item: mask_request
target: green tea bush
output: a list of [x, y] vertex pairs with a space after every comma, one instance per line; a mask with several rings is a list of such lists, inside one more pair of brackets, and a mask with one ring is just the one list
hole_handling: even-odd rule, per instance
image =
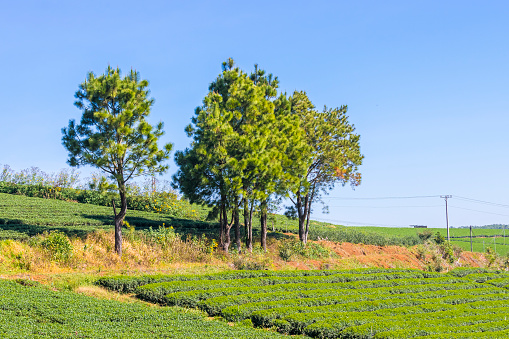
[[453, 305], [469, 304], [474, 307], [478, 301], [484, 306], [489, 302], [500, 307], [509, 299], [509, 294], [505, 294], [500, 291], [490, 294], [485, 294], [473, 295], [469, 289], [462, 294], [426, 298], [422, 299], [412, 298], [387, 298], [378, 302], [366, 301], [347, 302], [320, 306], [296, 306], [278, 307], [254, 311], [250, 316], [254, 325], [260, 327], [271, 327], [276, 319], [283, 319], [292, 314], [303, 313], [309, 313], [338, 312], [345, 315], [355, 312], [371, 312], [380, 310], [391, 309], [411, 308], [417, 306], [426, 307], [430, 313], [441, 309], [442, 305], [446, 305], [447, 308], [454, 308]]
[[339, 308], [343, 307], [342, 305], [347, 308], [351, 305], [366, 307], [372, 307], [373, 304], [385, 306], [402, 304], [403, 305], [413, 305], [414, 301], [418, 303], [425, 303], [427, 299], [433, 299], [437, 302], [443, 302], [449, 298], [453, 303], [459, 303], [463, 300], [486, 300], [491, 297], [495, 300], [505, 299], [509, 299], [509, 293], [488, 287], [482, 289], [454, 290], [436, 290], [410, 293], [404, 293], [396, 295], [383, 293], [385, 291], [375, 289], [370, 293], [365, 290], [363, 294], [341, 295], [329, 295], [325, 296], [261, 302], [251, 302], [239, 305], [231, 306], [221, 309], [221, 314], [227, 321], [237, 321], [248, 318], [255, 312], [263, 310], [292, 307], [299, 308], [312, 308], [329, 305], [334, 305]]
[[466, 267], [458, 267], [448, 272], [449, 275], [452, 275], [458, 277], [464, 277], [471, 274], [482, 274], [492, 272], [494, 272], [484, 268]]
[[[212, 316], [220, 315], [222, 310], [229, 307], [251, 303], [259, 303], [276, 302], [272, 305], [280, 305], [284, 307], [285, 303], [277, 303], [280, 301], [292, 300], [292, 304], [297, 300], [312, 298], [319, 298], [355, 296], [361, 295], [365, 297], [369, 295], [378, 294], [390, 296], [395, 295], [433, 291], [458, 291], [474, 289], [483, 287], [481, 284], [470, 283], [452, 284], [447, 285], [441, 284], [404, 285], [405, 286], [370, 288], [362, 289], [346, 288], [345, 283], [340, 287], [336, 284], [330, 284], [322, 289], [304, 290], [300, 291], [290, 290], [282, 292], [250, 293], [233, 296], [232, 295], [209, 298], [198, 303], [198, 307]], [[487, 290], [493, 290], [491, 287]]]
[[387, 273], [411, 273], [415, 274], [421, 279], [424, 273], [426, 277], [443, 277], [433, 273], [426, 273], [413, 269], [394, 269], [372, 268], [360, 268], [362, 269], [340, 270], [307, 270], [285, 271], [276, 271], [260, 270], [228, 271], [219, 273], [200, 275], [154, 275], [132, 276], [124, 276], [104, 277], [97, 280], [96, 284], [111, 290], [123, 293], [133, 293], [137, 287], [148, 284], [154, 283], [180, 281], [215, 280], [223, 280], [240, 279], [262, 277], [302, 277], [325, 276], [340, 274], [364, 274]]
[[[466, 280], [453, 277], [443, 276], [436, 278], [430, 278], [379, 280], [336, 283], [300, 283], [278, 284], [257, 287], [256, 292], [261, 293], [290, 292], [323, 289], [359, 289], [417, 285], [438, 284], [444, 289], [450, 289], [445, 285], [452, 284], [458, 284], [465, 283]], [[202, 290], [196, 290], [181, 292], [177, 292], [166, 295], [166, 304], [171, 305], [183, 306], [197, 308], [200, 301], [223, 296], [234, 296], [248, 294], [252, 293], [253, 287], [244, 287], [228, 288], [230, 287]], [[478, 285], [480, 289], [485, 285]]]
[[227, 287], [231, 288], [242, 287], [250, 287], [257, 288], [270, 285], [296, 283], [306, 283], [310, 284], [317, 283], [331, 283], [357, 281], [402, 279], [419, 278], [425, 278], [427, 273], [418, 271], [412, 272], [395, 272], [387, 271], [386, 273], [360, 274], [348, 274], [343, 273], [325, 276], [295, 276], [291, 277], [277, 276], [266, 276], [266, 277], [225, 280], [174, 281], [168, 282], [154, 283], [142, 286], [136, 289], [136, 296], [140, 299], [156, 303], [167, 303], [166, 295], [172, 293], [184, 291], [200, 290], [222, 288]]

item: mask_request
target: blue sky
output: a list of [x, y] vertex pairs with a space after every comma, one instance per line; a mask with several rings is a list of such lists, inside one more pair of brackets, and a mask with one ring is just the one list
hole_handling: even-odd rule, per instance
[[[2, 69], [0, 84], [0, 162], [18, 170], [32, 166], [51, 172], [66, 167], [67, 154], [61, 143], [61, 129], [72, 119], [79, 119], [80, 111], [73, 106], [74, 94], [90, 70], [101, 75], [108, 65], [118, 66], [126, 73], [132, 66], [150, 83], [151, 94], [155, 99], [150, 122], [165, 122], [164, 142], [172, 141], [177, 149], [184, 149], [190, 143], [183, 130], [206, 94], [208, 85], [219, 73], [221, 62], [231, 56], [243, 70], [250, 71], [255, 63], [278, 76], [283, 91], [305, 90], [317, 107], [348, 105], [350, 119], [361, 136], [361, 147], [366, 159], [360, 169], [363, 176], [362, 184], [354, 191], [347, 187], [334, 189], [324, 200], [329, 202], [330, 214], [322, 214], [318, 205], [313, 217], [355, 225], [362, 224], [404, 226], [415, 224], [445, 227], [444, 201], [438, 197], [426, 198], [370, 200], [361, 198], [454, 195], [450, 202], [450, 222], [452, 226], [509, 223], [509, 207], [464, 200], [460, 196], [509, 206], [508, 187], [509, 59], [509, 3], [502, 1], [417, 1], [189, 1], [183, 2], [86, 1], [13, 1], [0, 3], [0, 58]], [[171, 160], [168, 180], [177, 166]]]

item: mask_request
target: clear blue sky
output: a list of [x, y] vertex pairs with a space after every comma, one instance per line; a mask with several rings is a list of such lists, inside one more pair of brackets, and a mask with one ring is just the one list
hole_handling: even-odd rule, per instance
[[[509, 208], [467, 201], [455, 197], [464, 197], [508, 205], [509, 85], [509, 2], [503, 1], [270, 1], [243, 2], [235, 1], [85, 1], [3, 1], [0, 5], [0, 58], [2, 70], [0, 85], [0, 164], [8, 164], [17, 171], [34, 165], [49, 173], [66, 167], [67, 154], [61, 143], [61, 129], [72, 119], [79, 119], [80, 111], [73, 106], [75, 92], [89, 70], [101, 75], [109, 63], [127, 72], [132, 66], [150, 81], [151, 92], [156, 101], [151, 114], [151, 122], [165, 121], [165, 140], [173, 142], [176, 149], [183, 149], [190, 144], [183, 130], [206, 94], [208, 85], [219, 73], [221, 62], [230, 56], [246, 71], [255, 63], [278, 76], [283, 91], [305, 90], [317, 107], [348, 105], [350, 118], [361, 135], [361, 145], [365, 160], [360, 169], [363, 175], [363, 184], [354, 191], [347, 187], [335, 189], [325, 200], [330, 202], [330, 214], [322, 215], [318, 205], [313, 217], [353, 224], [445, 226], [444, 201], [439, 198], [364, 200], [355, 198], [421, 196], [450, 194], [450, 222], [452, 226], [509, 223]], [[177, 166], [171, 160], [168, 180]]]

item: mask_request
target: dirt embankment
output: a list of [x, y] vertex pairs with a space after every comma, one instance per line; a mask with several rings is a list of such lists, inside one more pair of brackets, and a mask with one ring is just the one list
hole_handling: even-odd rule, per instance
[[423, 245], [415, 246], [410, 248], [398, 246], [380, 246], [360, 244], [344, 243], [338, 243], [327, 241], [320, 241], [319, 244], [335, 253], [335, 257], [325, 261], [313, 260], [304, 260], [288, 262], [287, 265], [299, 269], [345, 268], [372, 267], [395, 268], [414, 268], [416, 269], [446, 271], [458, 267], [486, 267], [489, 263], [482, 253], [477, 253], [465, 252], [455, 253], [455, 257], [451, 260], [444, 258], [438, 247], [430, 245]]

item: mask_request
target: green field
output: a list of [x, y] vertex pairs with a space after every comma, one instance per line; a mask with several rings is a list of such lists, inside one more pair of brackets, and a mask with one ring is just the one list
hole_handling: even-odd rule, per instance
[[183, 338], [215, 338], [219, 339], [228, 338], [280, 338], [284, 336], [276, 333], [240, 326], [233, 327], [223, 322], [206, 320], [204, 313], [180, 308], [152, 307], [138, 303], [126, 303], [115, 301], [101, 300], [70, 292], [57, 292], [41, 287], [23, 286], [12, 281], [0, 280], [0, 337], [5, 338]]
[[[484, 252], [488, 246], [495, 250], [499, 255], [506, 256], [509, 252], [509, 231], [506, 231], [508, 239], [504, 237], [504, 230], [500, 229], [472, 229], [473, 238], [473, 252]], [[419, 228], [371, 227], [351, 227], [359, 231], [374, 232], [390, 236], [414, 236], [424, 231], [431, 231], [433, 235], [439, 232], [445, 237], [447, 236], [447, 232], [446, 228], [431, 228], [423, 229]], [[466, 251], [470, 251], [470, 230], [467, 228], [450, 228], [450, 232], [451, 242]]]
[[293, 271], [289, 272], [241, 271], [199, 276], [114, 277], [102, 279], [97, 283], [115, 290], [134, 291], [140, 299], [165, 305], [176, 305], [197, 308], [213, 316], [219, 316], [230, 322], [243, 323], [252, 323], [255, 327], [272, 328], [286, 334], [302, 334], [315, 338], [422, 338], [432, 336], [443, 338], [507, 338], [509, 334], [509, 323], [505, 319], [509, 314], [509, 291], [504, 287], [509, 286], [509, 274], [502, 272], [491, 272], [481, 269], [456, 269], [447, 274], [424, 272], [415, 270], [358, 269], [346, 271]]

